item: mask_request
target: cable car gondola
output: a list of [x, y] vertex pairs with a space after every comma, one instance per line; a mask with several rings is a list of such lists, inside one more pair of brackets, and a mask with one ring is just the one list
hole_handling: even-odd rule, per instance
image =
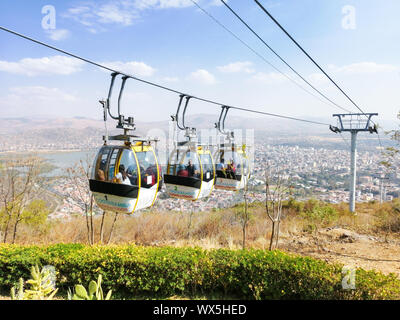
[[246, 186], [250, 176], [249, 160], [246, 154], [246, 145], [237, 145], [234, 141], [234, 132], [230, 131], [225, 131], [224, 126], [227, 113], [229, 111], [229, 107], [223, 105], [222, 108], [218, 123], [216, 123], [216, 128], [218, 132], [218, 137], [223, 137], [223, 143], [217, 145], [217, 149], [214, 156], [216, 165], [216, 175], [215, 188], [220, 189], [234, 191], [242, 189]]
[[[104, 117], [106, 123], [108, 113], [112, 119], [118, 120], [117, 128], [125, 130], [123, 134], [113, 136], [103, 135], [104, 144], [100, 149], [94, 161], [91, 174], [89, 181], [90, 189], [98, 206], [103, 210], [121, 213], [132, 214], [138, 210], [145, 208], [151, 207], [154, 203], [161, 188], [161, 171], [153, 145], [157, 142], [157, 139], [139, 137], [131, 133], [135, 128], [134, 119], [131, 117], [126, 118], [120, 112], [120, 102], [125, 83], [128, 78], [127, 76], [122, 77], [122, 82], [118, 100], [118, 117], [113, 116], [110, 111], [110, 99], [115, 79], [118, 73], [111, 73], [111, 82], [107, 100], [99, 102], [103, 105]], [[108, 144], [109, 140], [123, 142], [119, 144], [116, 143]]]
[[[191, 96], [180, 95], [179, 103], [176, 115], [172, 117], [172, 123], [176, 122], [176, 127], [185, 132], [186, 141], [178, 142], [175, 130], [174, 133], [174, 149], [170, 154], [167, 167], [167, 171], [164, 175], [164, 181], [167, 193], [172, 197], [196, 201], [197, 200], [209, 196], [213, 189], [215, 178], [215, 169], [212, 156], [208, 146], [199, 145], [195, 140], [197, 136], [195, 128], [190, 128], [185, 126], [184, 119], [187, 107]], [[182, 102], [185, 97], [186, 101], [182, 116], [182, 125], [179, 124], [179, 113]]]

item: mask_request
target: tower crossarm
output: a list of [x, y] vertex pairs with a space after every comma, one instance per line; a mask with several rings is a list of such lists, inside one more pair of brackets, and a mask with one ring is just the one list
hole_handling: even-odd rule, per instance
[[377, 128], [376, 124], [371, 125], [371, 118], [378, 115], [378, 113], [349, 113], [347, 114], [333, 114], [333, 116], [338, 118], [338, 125], [337, 127], [340, 132], [345, 131], [369, 131], [370, 133], [377, 132]]

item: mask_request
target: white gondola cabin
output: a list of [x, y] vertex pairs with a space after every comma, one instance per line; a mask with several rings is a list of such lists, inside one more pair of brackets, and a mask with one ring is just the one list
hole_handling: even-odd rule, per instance
[[246, 154], [246, 146], [244, 145], [240, 146], [234, 143], [234, 131], [225, 131], [225, 120], [230, 107], [228, 106], [221, 106], [221, 111], [219, 119], [215, 126], [217, 130], [217, 141], [221, 138], [223, 139], [223, 143], [218, 145], [214, 157], [216, 165], [216, 175], [215, 188], [224, 190], [237, 191], [244, 188], [247, 184], [250, 177], [250, 173], [249, 160]]
[[216, 168], [216, 175], [215, 188], [225, 190], [236, 191], [244, 188], [249, 180], [250, 174], [249, 161], [245, 151], [245, 146], [239, 147], [235, 145], [227, 145], [221, 144], [215, 156]]
[[[215, 180], [215, 168], [212, 156], [210, 150], [205, 146], [201, 146], [196, 142], [197, 137], [195, 128], [190, 128], [185, 126], [185, 114], [191, 96], [182, 95], [180, 97], [178, 108], [175, 116], [172, 116], [172, 121], [175, 129], [175, 125], [179, 129], [185, 132], [186, 141], [178, 142], [178, 137], [176, 131], [173, 132], [175, 149], [170, 153], [166, 172], [164, 175], [164, 181], [167, 193], [172, 197], [195, 201], [202, 198], [209, 196], [212, 192]], [[182, 102], [185, 97], [186, 101], [182, 115], [182, 125], [179, 124], [179, 113]]]
[[201, 146], [192, 145], [192, 147], [188, 147], [188, 144], [183, 143], [174, 150], [170, 155], [166, 173], [164, 175], [164, 181], [168, 194], [172, 197], [190, 200], [197, 200], [209, 196], [213, 189], [215, 178], [215, 169], [211, 153], [209, 150]]
[[122, 213], [131, 214], [140, 209], [151, 207], [154, 203], [161, 186], [161, 174], [156, 155], [152, 146], [146, 145], [142, 142], [138, 142], [133, 145], [126, 143], [121, 146], [113, 145], [103, 146], [98, 153], [94, 163], [90, 181], [90, 189], [98, 206], [104, 210]]

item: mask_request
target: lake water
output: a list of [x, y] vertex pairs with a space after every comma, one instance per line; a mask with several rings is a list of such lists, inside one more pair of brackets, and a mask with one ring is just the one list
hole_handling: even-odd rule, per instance
[[[76, 167], [81, 160], [84, 167], [87, 168], [87, 160], [92, 165], [94, 158], [97, 153], [97, 150], [89, 150], [85, 151], [68, 151], [64, 152], [60, 151], [52, 152], [39, 152], [34, 154], [45, 159], [56, 168], [45, 176], [67, 176], [66, 168]], [[32, 155], [31, 153], [4, 153], [0, 154], [0, 158], [12, 158], [14, 154], [16, 157]]]
[[76, 167], [81, 160], [85, 169], [87, 166], [87, 161], [89, 161], [89, 164], [92, 165], [95, 156], [98, 150], [90, 150], [88, 151], [79, 151], [63, 152], [41, 153], [38, 155], [49, 161], [52, 165], [58, 167], [51, 172], [50, 172], [49, 176], [67, 175], [66, 170], [67, 168]]

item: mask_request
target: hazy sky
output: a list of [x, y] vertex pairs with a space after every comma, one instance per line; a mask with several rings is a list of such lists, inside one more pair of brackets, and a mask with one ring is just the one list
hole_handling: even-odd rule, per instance
[[[151, 81], [188, 93], [232, 105], [309, 119], [318, 119], [334, 123], [331, 115], [342, 111], [308, 94], [279, 73], [193, 5], [190, 0], [143, 0], [63, 1], [1, 0], [0, 5], [0, 17], [1, 25], [76, 54]], [[400, 0], [260, 0], [275, 17], [324, 68], [365, 112], [379, 112], [377, 122], [391, 119], [394, 127], [400, 106], [399, 20]], [[105, 71], [7, 33], [0, 30], [0, 117], [35, 116], [84, 116], [101, 119], [102, 113], [98, 100], [107, 96], [110, 75]], [[229, 0], [229, 5], [239, 14], [278, 52], [298, 71], [314, 85], [338, 104], [354, 112], [358, 111], [343, 96], [270, 20], [252, 0]], [[123, 102], [123, 112], [143, 121], [164, 120], [174, 113], [178, 102], [178, 96], [128, 79]], [[219, 0], [197, 0], [200, 5], [271, 63], [301, 84], [306, 90], [311, 91], [223, 6]], [[217, 106], [196, 102], [191, 104], [188, 113], [218, 113]]]

